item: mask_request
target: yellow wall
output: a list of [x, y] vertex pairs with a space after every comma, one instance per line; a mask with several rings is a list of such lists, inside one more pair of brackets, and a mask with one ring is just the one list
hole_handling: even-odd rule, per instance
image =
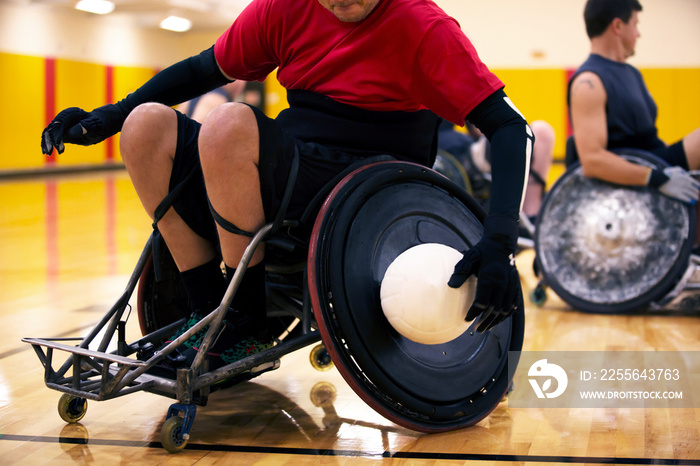
[[655, 99], [659, 109], [657, 124], [660, 138], [669, 144], [676, 142], [695, 129], [700, 127], [700, 68], [676, 68], [674, 69], [640, 69], [643, 75], [650, 92]]
[[[36, 169], [45, 165], [45, 158], [41, 153], [39, 145], [40, 134], [45, 125], [46, 87], [44, 58], [0, 53], [0, 100], [5, 108], [13, 111], [0, 112], [0, 172], [21, 169]], [[507, 93], [515, 104], [529, 120], [543, 119], [551, 123], [557, 134], [555, 157], [563, 157], [564, 145], [568, 132], [566, 100], [567, 69], [493, 69], [505, 84]], [[700, 68], [642, 68], [642, 72], [659, 107], [658, 127], [661, 138], [671, 144], [700, 126]], [[57, 112], [67, 107], [76, 106], [89, 110], [107, 103], [107, 65], [59, 59], [55, 63], [55, 107]], [[117, 66], [113, 68], [113, 98], [119, 100], [137, 88], [154, 74], [154, 70], [142, 67]], [[67, 146], [66, 152], [56, 157], [56, 165], [62, 167], [89, 164], [103, 164], [107, 162], [107, 143], [88, 147]], [[267, 113], [274, 117], [287, 106], [285, 90], [280, 86], [273, 73], [266, 82]], [[120, 161], [117, 136], [111, 142], [115, 161]]]
[[[40, 135], [46, 123], [47, 87], [53, 84], [55, 92], [55, 112], [74, 106], [88, 110], [107, 104], [107, 65], [60, 59], [55, 60], [55, 83], [47, 82], [46, 58], [0, 53], [0, 101], [5, 109], [0, 115], [0, 172], [10, 172], [25, 169], [38, 169], [46, 165], [46, 159], [40, 148]], [[50, 161], [58, 167], [102, 164], [107, 161], [107, 143], [86, 147], [67, 145], [64, 154], [55, 154]], [[114, 67], [113, 97], [117, 100], [122, 98], [137, 88], [156, 72], [148, 67]], [[118, 150], [118, 136], [113, 140], [115, 161], [121, 161]]]
[[557, 69], [530, 69], [526, 70], [494, 69], [493, 72], [505, 83], [505, 92], [514, 104], [529, 121], [540, 120], [545, 120], [552, 125], [557, 135], [554, 152], [555, 156], [563, 158], [567, 129], [566, 96], [567, 86], [565, 70]]
[[0, 113], [0, 170], [8, 170], [20, 168], [36, 168], [44, 165], [44, 158], [40, 149], [40, 130], [43, 126], [45, 101], [44, 96], [44, 58], [0, 53], [0, 100], [3, 109]]
[[[118, 66], [114, 68], [114, 89], [113, 91], [115, 102], [122, 99], [135, 90], [149, 79], [155, 74], [155, 70], [150, 68], [134, 67]], [[114, 151], [114, 160], [120, 162], [122, 161], [119, 151], [119, 134], [113, 137]]]
[[[79, 107], [88, 111], [106, 104], [106, 76], [105, 67], [101, 65], [68, 60], [58, 60], [56, 62], [56, 112], [69, 107]], [[105, 145], [82, 146], [66, 145], [66, 150], [63, 154], [55, 155], [57, 165], [62, 166], [80, 164], [94, 164], [103, 163], [105, 159]]]

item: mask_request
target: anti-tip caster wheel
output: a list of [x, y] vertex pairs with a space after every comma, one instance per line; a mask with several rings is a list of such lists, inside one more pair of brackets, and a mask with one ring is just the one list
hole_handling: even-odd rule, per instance
[[310, 353], [310, 362], [313, 368], [319, 371], [325, 371], [329, 370], [335, 366], [326, 348], [323, 344], [319, 344], [313, 348]]
[[60, 398], [58, 404], [58, 412], [61, 418], [66, 422], [71, 424], [79, 422], [85, 415], [87, 410], [87, 400], [84, 398], [78, 397], [65, 393]]
[[161, 443], [166, 450], [171, 453], [177, 453], [183, 450], [188, 442], [189, 438], [189, 434], [183, 436], [182, 432], [183, 418], [178, 416], [172, 416], [165, 421], [161, 430]]
[[543, 284], [538, 284], [531, 292], [529, 297], [531, 302], [535, 305], [539, 307], [543, 306], [547, 299], [546, 289]]

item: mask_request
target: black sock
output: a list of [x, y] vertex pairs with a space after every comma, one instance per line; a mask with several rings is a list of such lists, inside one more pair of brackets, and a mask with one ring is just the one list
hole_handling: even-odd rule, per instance
[[221, 260], [215, 257], [212, 261], [180, 273], [184, 286], [190, 302], [190, 308], [201, 313], [207, 314], [215, 309], [220, 304], [226, 289], [226, 281], [220, 268]]
[[[256, 265], [248, 267], [233, 299], [231, 306], [234, 309], [247, 315], [252, 321], [252, 331], [257, 332], [265, 330], [267, 326], [266, 319], [266, 299], [265, 276], [265, 266], [264, 261]], [[232, 278], [236, 269], [230, 267], [226, 264], [226, 272], [229, 282]]]

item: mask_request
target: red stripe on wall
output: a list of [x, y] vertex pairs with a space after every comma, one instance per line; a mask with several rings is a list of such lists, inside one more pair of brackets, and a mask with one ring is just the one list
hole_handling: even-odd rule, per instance
[[[44, 62], [45, 84], [45, 125], [48, 125], [52, 120], [56, 114], [56, 59], [52, 58], [45, 58]], [[45, 165], [52, 165], [56, 163], [57, 155], [56, 151], [54, 150], [52, 155], [45, 155]]]
[[[105, 99], [107, 104], [114, 103], [114, 67], [108, 64], [105, 68], [106, 78], [105, 83], [106, 81]], [[115, 155], [115, 139], [111, 136], [106, 142], [106, 160], [108, 163], [114, 161]]]

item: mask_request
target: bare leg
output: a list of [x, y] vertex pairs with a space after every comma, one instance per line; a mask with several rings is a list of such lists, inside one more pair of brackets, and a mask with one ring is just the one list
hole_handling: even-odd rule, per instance
[[[696, 170], [700, 169], [700, 128], [697, 129], [688, 134], [683, 140], [683, 146], [687, 159], [690, 170]], [[695, 245], [700, 245], [700, 228], [696, 231]], [[699, 219], [700, 217], [700, 203], [696, 203], [696, 214]]]
[[696, 170], [700, 169], [700, 128], [697, 129], [688, 134], [683, 140], [683, 147], [685, 151], [690, 170]]
[[[150, 103], [139, 106], [129, 115], [124, 124], [120, 141], [120, 150], [133, 184], [147, 213], [153, 218], [155, 209], [169, 191], [169, 183], [177, 141], [177, 121], [175, 112], [168, 107], [160, 104]], [[178, 214], [171, 207], [157, 225], [166, 242], [180, 271], [188, 270], [211, 261], [215, 256], [212, 245], [189, 228]]]
[[[545, 121], [541, 120], [531, 122], [530, 126], [535, 136], [535, 146], [534, 144], [531, 165], [531, 170], [539, 175], [542, 179], [547, 181], [552, 163], [555, 140], [555, 133], [551, 125]], [[544, 187], [531, 176], [528, 180], [523, 208], [524, 213], [529, 216], [533, 216], [537, 214], [541, 206], [542, 198], [544, 194]]]
[[[255, 232], [264, 225], [265, 220], [260, 188], [258, 167], [259, 157], [259, 136], [257, 122], [253, 112], [247, 105], [229, 102], [212, 110], [205, 119], [200, 133], [199, 144], [200, 158], [210, 202], [219, 215], [244, 231]], [[236, 267], [251, 238], [244, 236], [233, 234], [217, 225], [224, 262], [231, 267]], [[250, 263], [251, 267], [261, 262], [264, 256], [264, 247], [259, 247]]]

